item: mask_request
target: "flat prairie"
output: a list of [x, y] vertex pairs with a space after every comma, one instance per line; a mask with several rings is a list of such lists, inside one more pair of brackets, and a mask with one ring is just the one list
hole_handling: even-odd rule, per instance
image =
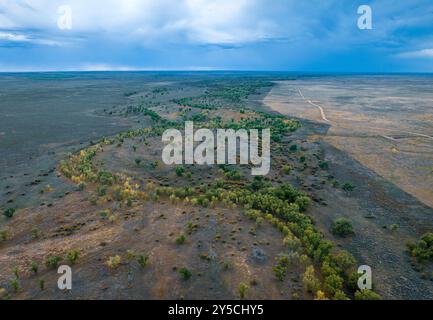
[[[0, 299], [347, 299], [378, 298], [378, 294], [384, 299], [433, 299], [433, 267], [431, 261], [421, 261], [408, 251], [407, 242], [416, 243], [424, 234], [433, 232], [433, 92], [433, 78], [421, 76], [313, 76], [276, 73], [222, 72], [103, 72], [95, 73], [2, 74], [0, 80]], [[162, 162], [162, 132], [168, 128], [182, 129], [185, 121], [194, 121], [194, 128], [271, 128], [271, 171], [264, 177], [251, 177], [251, 165], [167, 165]], [[356, 287], [357, 269], [361, 265], [371, 266], [373, 274], [373, 292]], [[58, 290], [57, 266], [68, 264], [73, 272], [73, 290]], [[341, 233], [334, 227], [343, 217], [347, 232]]]

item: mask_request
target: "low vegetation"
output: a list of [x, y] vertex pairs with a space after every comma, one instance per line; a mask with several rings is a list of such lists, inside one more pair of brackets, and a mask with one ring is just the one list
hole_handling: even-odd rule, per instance
[[415, 243], [410, 243], [407, 245], [410, 253], [412, 257], [416, 258], [419, 262], [429, 261], [433, 262], [433, 233], [427, 233], [422, 236], [420, 240]]
[[353, 228], [351, 223], [348, 219], [344, 218], [339, 218], [335, 220], [334, 220], [331, 227], [331, 232], [335, 235], [342, 237], [348, 236], [354, 234]]

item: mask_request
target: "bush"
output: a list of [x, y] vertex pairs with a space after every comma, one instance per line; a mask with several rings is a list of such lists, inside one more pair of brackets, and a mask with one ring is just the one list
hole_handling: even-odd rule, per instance
[[42, 279], [40, 279], [39, 282], [39, 287], [42, 292], [45, 288], [45, 281]]
[[335, 235], [343, 237], [346, 236], [350, 235], [354, 233], [353, 228], [350, 221], [348, 219], [344, 218], [338, 218], [332, 223], [331, 232]]
[[312, 265], [308, 266], [303, 276], [303, 282], [308, 292], [315, 293], [320, 289], [320, 282], [315, 275], [314, 267]]
[[34, 262], [31, 262], [30, 268], [31, 272], [36, 273], [38, 272], [39, 267], [37, 263], [33, 261]]
[[184, 175], [185, 171], [185, 168], [182, 166], [180, 166], [176, 168], [175, 171], [177, 175], [178, 176], [180, 177]]
[[12, 218], [16, 210], [13, 208], [8, 208], [3, 211], [3, 215], [8, 218]]
[[371, 290], [365, 289], [362, 290], [359, 290], [355, 292], [355, 300], [381, 300], [381, 296]]
[[288, 175], [288, 173], [289, 175], [292, 169], [292, 166], [290, 165], [284, 165], [282, 168], [283, 173]]
[[355, 187], [351, 182], [346, 182], [342, 187], [343, 190], [347, 192], [351, 192], [354, 191]]
[[337, 290], [335, 294], [334, 295], [333, 300], [350, 300], [345, 293], [341, 290]]
[[283, 266], [279, 265], [273, 267], [273, 271], [275, 276], [279, 281], [283, 281], [285, 279], [287, 268]]
[[100, 185], [102, 186], [98, 186], [97, 191], [98, 196], [105, 196], [107, 192], [107, 186], [105, 185]]
[[307, 196], [306, 196], [303, 195], [296, 198], [295, 202], [298, 206], [300, 211], [303, 212], [305, 211], [310, 204], [311, 202], [310, 198]]
[[79, 257], [80, 251], [75, 249], [68, 252], [66, 258], [70, 264], [74, 264], [78, 259]]
[[185, 243], [186, 239], [186, 238], [184, 234], [180, 234], [176, 239], [176, 244], [181, 245]]
[[189, 269], [185, 268], [181, 268], [179, 271], [180, 274], [182, 279], [186, 281], [190, 279], [192, 277], [192, 273]]
[[248, 291], [248, 286], [244, 283], [240, 283], [238, 287], [238, 291], [240, 299], [244, 299], [246, 295], [247, 289]]
[[0, 242], [6, 241], [7, 239], [7, 235], [8, 237], [7, 231], [3, 231], [5, 230], [1, 231], [0, 232]]
[[138, 262], [141, 267], [144, 268], [148, 263], [149, 259], [149, 255], [145, 253], [140, 255], [139, 255], [137, 259]]
[[341, 270], [347, 273], [348, 271], [354, 267], [356, 263], [356, 259], [353, 256], [353, 255], [348, 252], [343, 250], [337, 253], [332, 256], [335, 263]]
[[62, 261], [62, 257], [54, 255], [47, 258], [46, 263], [47, 268], [49, 268], [53, 269], [57, 268], [59, 263]]
[[330, 296], [334, 296], [337, 292], [338, 291], [342, 290], [344, 282], [343, 278], [336, 274], [331, 274], [324, 279], [324, 288], [326, 292]]
[[106, 263], [109, 268], [113, 270], [118, 268], [120, 266], [121, 262], [121, 257], [118, 255], [114, 256], [110, 256], [106, 262]]
[[17, 278], [14, 279], [10, 281], [10, 286], [11, 286], [13, 291], [16, 292], [18, 292], [20, 288], [19, 282]]
[[290, 263], [290, 259], [288, 255], [286, 254], [279, 254], [276, 259], [277, 263], [277, 265], [273, 267], [274, 274], [278, 280], [283, 281], [286, 275], [287, 269]]
[[407, 245], [411, 255], [421, 262], [427, 260], [433, 261], [433, 233], [425, 233], [418, 242], [414, 244], [410, 243]]
[[355, 271], [350, 274], [348, 280], [348, 287], [351, 291], [355, 292], [359, 289], [358, 285], [358, 281], [361, 275], [361, 274]]
[[324, 170], [328, 170], [329, 169], [329, 165], [328, 162], [323, 162], [325, 161], [319, 163], [319, 167]]

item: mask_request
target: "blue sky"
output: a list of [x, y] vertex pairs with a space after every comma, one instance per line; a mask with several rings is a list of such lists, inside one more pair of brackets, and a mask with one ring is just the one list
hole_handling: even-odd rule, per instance
[[[433, 72], [433, 0], [379, 0], [375, 1], [335, 0], [213, 0], [100, 0], [0, 0], [0, 71], [103, 70], [265, 70], [329, 72]], [[357, 25], [358, 15], [357, 8], [364, 3], [372, 7], [373, 30], [360, 30]], [[58, 28], [59, 10], [60, 5], [68, 5], [72, 14], [72, 29]]]

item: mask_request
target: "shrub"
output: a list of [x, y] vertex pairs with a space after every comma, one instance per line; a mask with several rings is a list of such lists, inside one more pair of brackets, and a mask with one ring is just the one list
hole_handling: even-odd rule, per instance
[[45, 288], [45, 281], [42, 279], [40, 279], [39, 282], [39, 287], [42, 292]]
[[113, 174], [109, 172], [104, 170], [100, 170], [97, 175], [97, 181], [104, 185], [110, 185], [110, 186], [114, 183], [116, 179], [114, 175], [113, 177]]
[[37, 228], [33, 228], [31, 231], [31, 233], [32, 239], [36, 239], [39, 238], [40, 234], [40, 230]]
[[184, 234], [180, 234], [176, 239], [176, 243], [179, 245], [181, 245], [185, 243], [186, 239], [185, 235]]
[[10, 297], [7, 292], [6, 289], [0, 287], [0, 300], [6, 300], [10, 299]]
[[97, 191], [98, 196], [102, 196], [106, 195], [107, 191], [107, 186], [105, 185], [100, 185], [102, 186], [98, 186]]
[[244, 283], [240, 283], [238, 287], [238, 291], [240, 299], [244, 299], [246, 295], [247, 289], [248, 291], [248, 286]]
[[319, 163], [319, 167], [324, 170], [328, 170], [329, 169], [329, 165], [328, 162], [323, 161]]
[[185, 168], [182, 166], [180, 166], [176, 168], [175, 171], [177, 175], [178, 176], [180, 177], [184, 175], [185, 171]]
[[54, 255], [55, 256], [49, 256], [46, 261], [46, 264], [47, 268], [53, 269], [57, 268], [59, 263], [62, 261], [62, 257]]
[[320, 288], [320, 283], [316, 276], [315, 275], [314, 266], [310, 265], [311, 266], [308, 266], [303, 276], [303, 282], [305, 287], [309, 292], [313, 293], [317, 292]]
[[15, 292], [19, 292], [18, 291], [20, 288], [19, 282], [17, 278], [14, 279], [10, 281], [10, 286], [11, 286], [13, 291]]
[[180, 274], [182, 279], [186, 281], [190, 279], [192, 277], [192, 273], [189, 269], [185, 268], [181, 268], [179, 271]]
[[381, 296], [371, 290], [367, 289], [362, 289], [364, 290], [359, 290], [355, 292], [355, 300], [381, 300]]
[[359, 289], [358, 284], [359, 276], [360, 278], [361, 274], [355, 271], [350, 274], [348, 278], [348, 287], [351, 291], [355, 292]]
[[77, 184], [77, 190], [79, 191], [83, 191], [85, 189], [86, 185], [84, 182], [81, 182]]
[[351, 192], [354, 191], [355, 187], [351, 182], [346, 182], [342, 187], [343, 190], [347, 192]]
[[12, 218], [16, 210], [13, 208], [8, 208], [3, 211], [3, 215], [8, 218]]
[[345, 293], [341, 290], [337, 290], [334, 295], [333, 300], [350, 300]]
[[31, 262], [30, 268], [31, 272], [36, 273], [38, 272], [39, 267], [37, 263], [33, 261], [34, 262]]
[[131, 260], [135, 259], [136, 256], [134, 250], [130, 249], [128, 250], [127, 250], [126, 254], [126, 258], [127, 260]]
[[275, 276], [279, 281], [283, 281], [285, 279], [287, 268], [283, 266], [279, 265], [273, 267], [273, 271]]
[[329, 300], [326, 297], [325, 293], [323, 291], [319, 290], [318, 290], [316, 294], [315, 300]]
[[353, 256], [353, 255], [348, 252], [344, 250], [341, 251], [333, 255], [333, 260], [338, 267], [342, 270], [346, 272], [348, 271], [355, 266], [356, 262], [356, 260]]
[[149, 255], [146, 253], [139, 255], [137, 259], [138, 262], [141, 267], [144, 268], [148, 263], [149, 259]]
[[289, 175], [292, 169], [293, 169], [291, 165], [284, 165], [282, 168], [283, 173], [288, 175], [288, 173]]
[[421, 262], [427, 260], [433, 261], [433, 233], [425, 233], [417, 243], [410, 243], [407, 245], [411, 255]]
[[103, 210], [99, 212], [99, 216], [103, 219], [109, 218], [107, 217], [110, 215], [110, 211], [106, 209], [104, 210]]
[[344, 237], [350, 235], [354, 233], [353, 228], [350, 221], [348, 219], [344, 218], [338, 218], [332, 223], [331, 232], [335, 235]]
[[7, 231], [3, 231], [5, 230], [1, 231], [0, 232], [0, 242], [6, 241], [8, 236]]
[[288, 255], [286, 254], [279, 254], [276, 259], [277, 263], [277, 265], [273, 267], [273, 270], [274, 274], [278, 280], [283, 281], [286, 275], [287, 269], [290, 263], [290, 259]]
[[331, 274], [324, 279], [324, 288], [326, 292], [327, 292], [329, 296], [334, 296], [339, 289], [340, 291], [343, 287], [344, 281], [339, 275], [335, 274]]
[[74, 264], [78, 259], [79, 257], [80, 251], [76, 249], [72, 250], [70, 250], [67, 254], [66, 258], [69, 263], [70, 261], [70, 264]]
[[295, 203], [299, 206], [299, 210], [302, 212], [304, 212], [307, 208], [310, 205], [311, 201], [309, 197], [304, 195], [300, 195], [302, 196], [297, 197], [295, 201]]
[[110, 256], [106, 262], [106, 263], [109, 268], [113, 270], [118, 268], [120, 266], [121, 262], [121, 257], [118, 255], [114, 256]]

